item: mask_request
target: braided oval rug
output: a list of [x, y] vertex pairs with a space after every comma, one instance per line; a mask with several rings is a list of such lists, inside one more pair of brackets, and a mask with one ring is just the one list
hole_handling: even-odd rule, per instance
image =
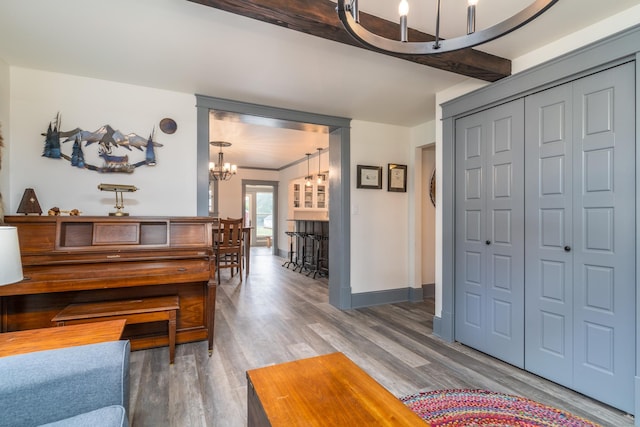
[[558, 409], [518, 396], [483, 390], [458, 389], [423, 392], [401, 398], [405, 404], [433, 427], [459, 427], [468, 426], [501, 427], [602, 427], [587, 420]]

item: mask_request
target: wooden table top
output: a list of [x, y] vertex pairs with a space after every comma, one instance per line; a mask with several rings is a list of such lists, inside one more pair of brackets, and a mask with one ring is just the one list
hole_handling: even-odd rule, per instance
[[424, 426], [428, 424], [342, 353], [330, 354], [247, 371], [247, 377], [252, 384], [272, 427], [289, 426], [390, 426]]
[[126, 324], [126, 320], [114, 320], [108, 321], [66, 326], [0, 333], [0, 357], [10, 356], [20, 354], [76, 346], [119, 340]]

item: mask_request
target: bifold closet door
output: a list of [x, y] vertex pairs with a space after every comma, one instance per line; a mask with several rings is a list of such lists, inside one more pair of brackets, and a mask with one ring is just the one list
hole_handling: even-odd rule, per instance
[[524, 101], [521, 99], [456, 120], [456, 155], [455, 309], [455, 340], [519, 367], [524, 365], [524, 172], [523, 140], [524, 136]]
[[636, 240], [635, 207], [635, 72], [633, 64], [625, 64], [526, 98], [526, 235], [526, 322], [525, 363], [526, 369], [626, 411], [634, 413], [635, 335], [635, 244]]

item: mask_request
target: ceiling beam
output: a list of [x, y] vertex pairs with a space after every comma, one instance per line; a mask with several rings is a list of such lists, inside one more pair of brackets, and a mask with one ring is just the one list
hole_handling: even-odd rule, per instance
[[[197, 3], [319, 37], [362, 48], [367, 49], [353, 38], [344, 28], [337, 15], [336, 4], [329, 0], [187, 0]], [[490, 82], [496, 81], [511, 74], [511, 61], [507, 59], [472, 49], [463, 50], [433, 55], [406, 55], [382, 53], [431, 67]], [[372, 32], [390, 38], [397, 38], [400, 25], [360, 11], [360, 22]], [[409, 29], [409, 39], [415, 41], [434, 41], [434, 36], [411, 29]]]

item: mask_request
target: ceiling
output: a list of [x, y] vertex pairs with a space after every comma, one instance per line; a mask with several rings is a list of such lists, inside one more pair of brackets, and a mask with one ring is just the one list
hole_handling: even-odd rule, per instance
[[[317, 37], [185, 0], [1, 0], [0, 5], [0, 58], [10, 65], [84, 76], [187, 93], [199, 94], [308, 112], [404, 126], [413, 126], [434, 119], [435, 93], [464, 81], [467, 77]], [[512, 59], [605, 18], [639, 4], [640, 0], [560, 0], [550, 10], [529, 25], [478, 49], [504, 58]], [[239, 155], [242, 144], [254, 144], [256, 138], [272, 141], [294, 140], [302, 144], [296, 148], [296, 159], [303, 158], [305, 152], [323, 144], [317, 139], [323, 133], [284, 129], [282, 134], [268, 134], [259, 126], [226, 119], [228, 126], [216, 126], [222, 133], [211, 138], [229, 140], [228, 160], [243, 166], [278, 168], [291, 162], [287, 160], [267, 163], [265, 158], [293, 152], [288, 144], [269, 149], [264, 141], [264, 152], [254, 153], [263, 163]], [[532, 0], [480, 0], [478, 7], [478, 28], [482, 28], [528, 4]], [[449, 37], [464, 31], [464, 17], [457, 22], [450, 21], [464, 15], [465, 0], [443, 1], [442, 36]], [[433, 16], [434, 0], [411, 1], [409, 26], [434, 34], [433, 24], [413, 16]], [[397, 0], [360, 0], [360, 10], [396, 21]]]

